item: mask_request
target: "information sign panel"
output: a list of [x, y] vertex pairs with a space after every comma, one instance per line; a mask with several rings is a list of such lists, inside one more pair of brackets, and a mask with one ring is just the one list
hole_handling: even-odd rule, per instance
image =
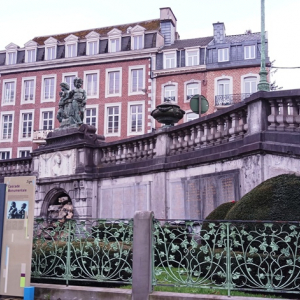
[[32, 176], [27, 176], [23, 177], [6, 177], [4, 181], [6, 185], [6, 191], [4, 213], [4, 217], [3, 236], [2, 247], [1, 268], [0, 295], [18, 296], [22, 297], [24, 293], [24, 287], [30, 285], [31, 261], [33, 232], [34, 210], [34, 201], [36, 178]]

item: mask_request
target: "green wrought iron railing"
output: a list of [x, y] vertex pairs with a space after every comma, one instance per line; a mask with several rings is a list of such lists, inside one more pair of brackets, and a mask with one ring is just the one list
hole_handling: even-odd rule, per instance
[[132, 284], [132, 250], [133, 228], [133, 220], [89, 219], [75, 219], [69, 220], [64, 223], [54, 220], [49, 221], [41, 219], [36, 219], [34, 229], [33, 249], [32, 258], [32, 271], [31, 275], [32, 279], [48, 279], [65, 281], [67, 285], [74, 281], [112, 282], [126, 284]]
[[300, 289], [300, 222], [273, 222], [263, 221], [259, 222], [231, 221], [217, 221], [211, 222], [179, 220], [161, 220], [154, 219], [153, 224], [153, 285], [163, 285], [182, 286], [221, 289], [227, 289], [229, 296], [231, 290], [273, 292], [280, 292], [299, 293]]

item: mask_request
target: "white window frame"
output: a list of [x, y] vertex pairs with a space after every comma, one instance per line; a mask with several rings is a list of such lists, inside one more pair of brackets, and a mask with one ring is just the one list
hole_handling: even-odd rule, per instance
[[[2, 111], [0, 115], [0, 131], [0, 142], [11, 142], [13, 141], [14, 131], [14, 116], [15, 112], [13, 111]], [[3, 139], [3, 116], [5, 116], [6, 115], [12, 115], [12, 121], [11, 134], [11, 138], [7, 139]]]
[[249, 74], [242, 75], [241, 78], [241, 92], [242, 94], [246, 94], [245, 87], [245, 80], [250, 77], [252, 78], [256, 78], [256, 91], [258, 91], [257, 86], [259, 82], [259, 74], [247, 73]]
[[29, 151], [31, 154], [32, 150], [32, 147], [18, 147], [17, 150], [17, 157], [20, 158], [21, 158], [20, 153], [20, 151]]
[[[86, 105], [86, 110], [91, 109], [95, 109], [96, 111], [96, 117], [95, 115], [96, 119], [96, 129], [98, 129], [98, 123], [99, 109], [98, 105]], [[84, 122], [85, 124], [89, 124], [86, 121], [86, 113], [85, 111]]]
[[[11, 78], [13, 79], [5, 79], [3, 80], [2, 89], [2, 106], [15, 105], [16, 101], [17, 82], [17, 79], [15, 78]], [[5, 99], [5, 91], [6, 91], [5, 87], [6, 83], [10, 83], [13, 82], [14, 84], [14, 94], [13, 101], [9, 102], [6, 102]]]
[[[3, 152], [7, 152], [11, 154], [9, 154], [10, 158], [9, 159], [13, 158], [12, 157], [12, 148], [0, 148], [0, 153]], [[1, 160], [2, 160], [1, 156], [0, 159]], [[6, 158], [7, 159], [2, 159], [4, 160], [8, 159]]]
[[[25, 58], [25, 62], [27, 63], [31, 63], [36, 62], [37, 54], [37, 48], [28, 48], [27, 50], [26, 48]], [[32, 53], [33, 51], [33, 55]]]
[[[176, 68], [177, 64], [177, 62], [176, 51], [170, 51], [168, 52], [163, 52], [163, 68], [166, 69], [171, 69]], [[171, 55], [172, 54], [174, 55], [173, 60], [174, 58], [174, 66], [168, 67], [167, 68], [168, 60], [170, 59], [167, 59], [167, 55]]]
[[[250, 59], [255, 59], [256, 57], [256, 45], [245, 45], [244, 48], [244, 58], [245, 60]], [[253, 54], [251, 49], [251, 48], [253, 48]], [[250, 54], [250, 55], [248, 55], [247, 54], [248, 51], [248, 54]], [[252, 57], [251, 52], [253, 55]]]
[[[143, 27], [139, 25], [137, 25], [130, 29], [131, 37], [131, 50], [139, 50], [144, 49], [144, 33], [146, 29]], [[140, 47], [135, 47], [135, 38], [141, 38], [141, 42]]]
[[[69, 76], [73, 76], [78, 77], [78, 72], [71, 72], [67, 73], [63, 73], [62, 76], [62, 82], [67, 82], [65, 78]], [[72, 85], [70, 85], [70, 90], [72, 90]], [[73, 83], [72, 83], [73, 85], [75, 84]]]
[[[107, 34], [109, 38], [108, 43], [108, 52], [111, 53], [120, 52], [122, 48], [121, 39], [121, 37], [122, 31], [116, 28], [115, 28], [108, 32]], [[119, 40], [119, 50], [117, 51], [111, 51], [113, 50], [112, 43], [113, 40]]]
[[133, 88], [132, 83], [133, 85], [133, 79], [132, 72], [133, 70], [142, 69], [143, 79], [142, 89], [145, 89], [145, 79], [146, 71], [145, 73], [146, 67], [145, 65], [138, 65], [136, 66], [130, 66], [128, 72], [128, 77], [129, 75], [128, 82], [128, 95], [143, 95], [144, 93], [141, 89], [141, 91], [132, 92]]
[[[7, 65], [12, 65], [16, 64], [17, 60], [17, 51], [9, 51], [8, 53], [7, 51], [6, 57]], [[14, 55], [12, 62], [11, 61], [11, 57], [9, 56]]]
[[[121, 68], [116, 68], [106, 69], [106, 79], [105, 98], [112, 97], [121, 97], [122, 95], [122, 68], [120, 67]], [[120, 72], [119, 89], [119, 93], [111, 94], [109, 92], [109, 73], [111, 73], [112, 72]]]
[[[47, 75], [43, 75], [42, 77], [42, 81], [41, 98], [41, 103], [48, 102], [55, 102], [56, 100], [56, 87], [57, 75], [55, 74], [51, 74]], [[45, 95], [44, 91], [45, 87], [45, 79], [49, 79], [47, 78], [54, 78], [54, 95], [53, 99], [45, 99]]]
[[43, 113], [46, 112], [52, 112], [53, 114], [53, 128], [51, 129], [44, 129], [47, 130], [53, 130], [55, 127], [55, 119], [56, 117], [55, 112], [55, 108], [53, 107], [51, 108], [41, 108], [40, 111], [39, 125], [39, 129], [37, 130], [41, 131], [39, 130], [44, 130], [43, 127], [43, 121], [44, 121], [43, 117]]
[[221, 80], [229, 80], [229, 91], [228, 95], [234, 94], [233, 93], [233, 78], [231, 76], [227, 76], [223, 75], [224, 76], [216, 77], [214, 80], [214, 106], [215, 104], [215, 97], [219, 95], [218, 92], [218, 81]]
[[170, 81], [161, 85], [161, 103], [164, 103], [165, 93], [165, 87], [167, 86], [174, 85], [175, 87], [175, 101], [172, 101], [172, 103], [178, 103], [178, 83], [176, 82], [172, 82]]
[[[127, 135], [129, 136], [133, 136], [140, 135], [144, 134], [145, 130], [145, 101], [131, 101], [133, 102], [128, 102], [127, 111], [128, 109], [127, 116]], [[133, 105], [142, 105], [142, 131], [140, 132], [132, 132], [131, 129], [131, 106], [135, 106]]]
[[193, 114], [197, 115], [197, 117], [193, 119], [194, 120], [195, 119], [199, 118], [199, 114], [194, 113], [192, 110], [186, 110], [186, 114], [184, 116], [184, 122], [187, 122], [192, 121], [192, 120], [188, 120], [188, 115]]
[[201, 95], [201, 80], [195, 80], [194, 79], [184, 82], [184, 103], [188, 103], [190, 102], [190, 98], [188, 101], [187, 96], [188, 96], [187, 89], [189, 84], [197, 84], [198, 86], [198, 94]]
[[[119, 102], [115, 102], [117, 103], [106, 103], [105, 105], [104, 122], [104, 136], [107, 137], [116, 136], [120, 137], [121, 135], [121, 128], [122, 108], [122, 104]], [[108, 108], [111, 107], [115, 107], [118, 106], [119, 108], [119, 121], [118, 132], [114, 133], [108, 133]]]
[[[17, 49], [19, 48], [16, 44], [12, 43], [11, 43], [5, 47], [6, 51], [6, 57], [5, 64], [8, 65], [13, 65], [17, 63], [17, 51], [18, 53]], [[12, 63], [10, 63], [9, 55], [14, 53], [15, 54], [14, 59]]]
[[[52, 37], [49, 38], [44, 42], [45, 46], [45, 60], [52, 60], [56, 59], [57, 53], [57, 43], [58, 43], [57, 39], [56, 39]], [[49, 58], [48, 54], [48, 50], [49, 48], [53, 48], [54, 46], [54, 56], [53, 58]]]
[[[33, 137], [34, 127], [34, 109], [30, 109], [25, 110], [20, 110], [19, 121], [19, 141], [32, 141]], [[32, 114], [32, 118], [31, 123], [32, 121], [31, 136], [29, 137], [24, 137], [22, 136], [23, 128], [23, 122], [22, 115], [24, 114]]]
[[[84, 87], [83, 87], [86, 91], [87, 95], [87, 99], [92, 99], [99, 98], [99, 90], [100, 74], [100, 70], [91, 70], [87, 71], [84, 71]], [[87, 90], [88, 92], [87, 86], [88, 82], [87, 79], [87, 75], [92, 75], [90, 74], [95, 74], [97, 75], [96, 86], [96, 95], [90, 95], [89, 97]]]
[[[72, 58], [77, 57], [78, 53], [78, 37], [72, 34], [70, 35], [64, 39], [65, 43], [65, 58]], [[75, 45], [74, 54], [73, 52], [71, 57], [70, 55], [68, 46], [72, 46]]]
[[[142, 34], [135, 34], [137, 35], [133, 35], [131, 39], [131, 49], [134, 50], [140, 50], [144, 48], [144, 35]], [[135, 46], [135, 40], [138, 39], [136, 38], [141, 39], [140, 43], [137, 43], [140, 45]]]
[[[189, 49], [186, 49], [185, 58], [185, 66], [195, 66], [199, 65], [199, 49], [197, 48], [193, 48]], [[196, 57], [196, 62], [192, 64], [187, 63], [189, 62], [189, 53], [194, 52], [196, 51], [197, 52]]]
[[227, 47], [225, 48], [219, 48], [218, 51], [218, 62], [224, 62], [229, 61], [229, 48]]
[[[91, 55], [95, 55], [99, 54], [99, 40], [100, 34], [94, 31], [91, 32], [85, 36], [86, 38], [86, 55], [90, 56]], [[89, 43], [93, 43], [96, 42], [96, 53], [90, 53], [90, 50]]]
[[[35, 103], [36, 86], [36, 76], [31, 76], [33, 77], [22, 77], [22, 83], [21, 100], [21, 105], [25, 104], [34, 103]], [[25, 81], [33, 81], [33, 100], [25, 100]]]
[[[52, 60], [56, 59], [57, 46], [56, 45], [52, 45], [52, 46], [45, 47], [45, 60]], [[50, 49], [53, 51], [51, 51], [52, 55], [50, 57], [49, 55]]]

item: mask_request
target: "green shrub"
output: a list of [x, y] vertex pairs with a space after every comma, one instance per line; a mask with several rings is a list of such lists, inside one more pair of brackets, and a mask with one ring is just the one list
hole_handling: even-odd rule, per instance
[[285, 174], [274, 177], [263, 182], [241, 198], [228, 212], [225, 217], [226, 220], [261, 220], [284, 221], [300, 221], [300, 176]]

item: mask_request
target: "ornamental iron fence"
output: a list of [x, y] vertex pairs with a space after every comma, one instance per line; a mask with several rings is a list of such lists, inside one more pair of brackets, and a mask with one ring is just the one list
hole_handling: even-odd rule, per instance
[[131, 284], [132, 280], [132, 250], [133, 228], [133, 220], [91, 219], [76, 219], [68, 220], [63, 223], [56, 220], [50, 220], [36, 219], [34, 229], [31, 279], [47, 279], [65, 281], [67, 285], [72, 281], [79, 281], [110, 282], [126, 284]]
[[229, 296], [231, 290], [248, 291], [300, 293], [300, 222], [275, 222], [217, 221], [211, 222], [175, 220], [153, 220], [153, 285], [163, 285], [197, 287], [220, 289], [227, 289]]

